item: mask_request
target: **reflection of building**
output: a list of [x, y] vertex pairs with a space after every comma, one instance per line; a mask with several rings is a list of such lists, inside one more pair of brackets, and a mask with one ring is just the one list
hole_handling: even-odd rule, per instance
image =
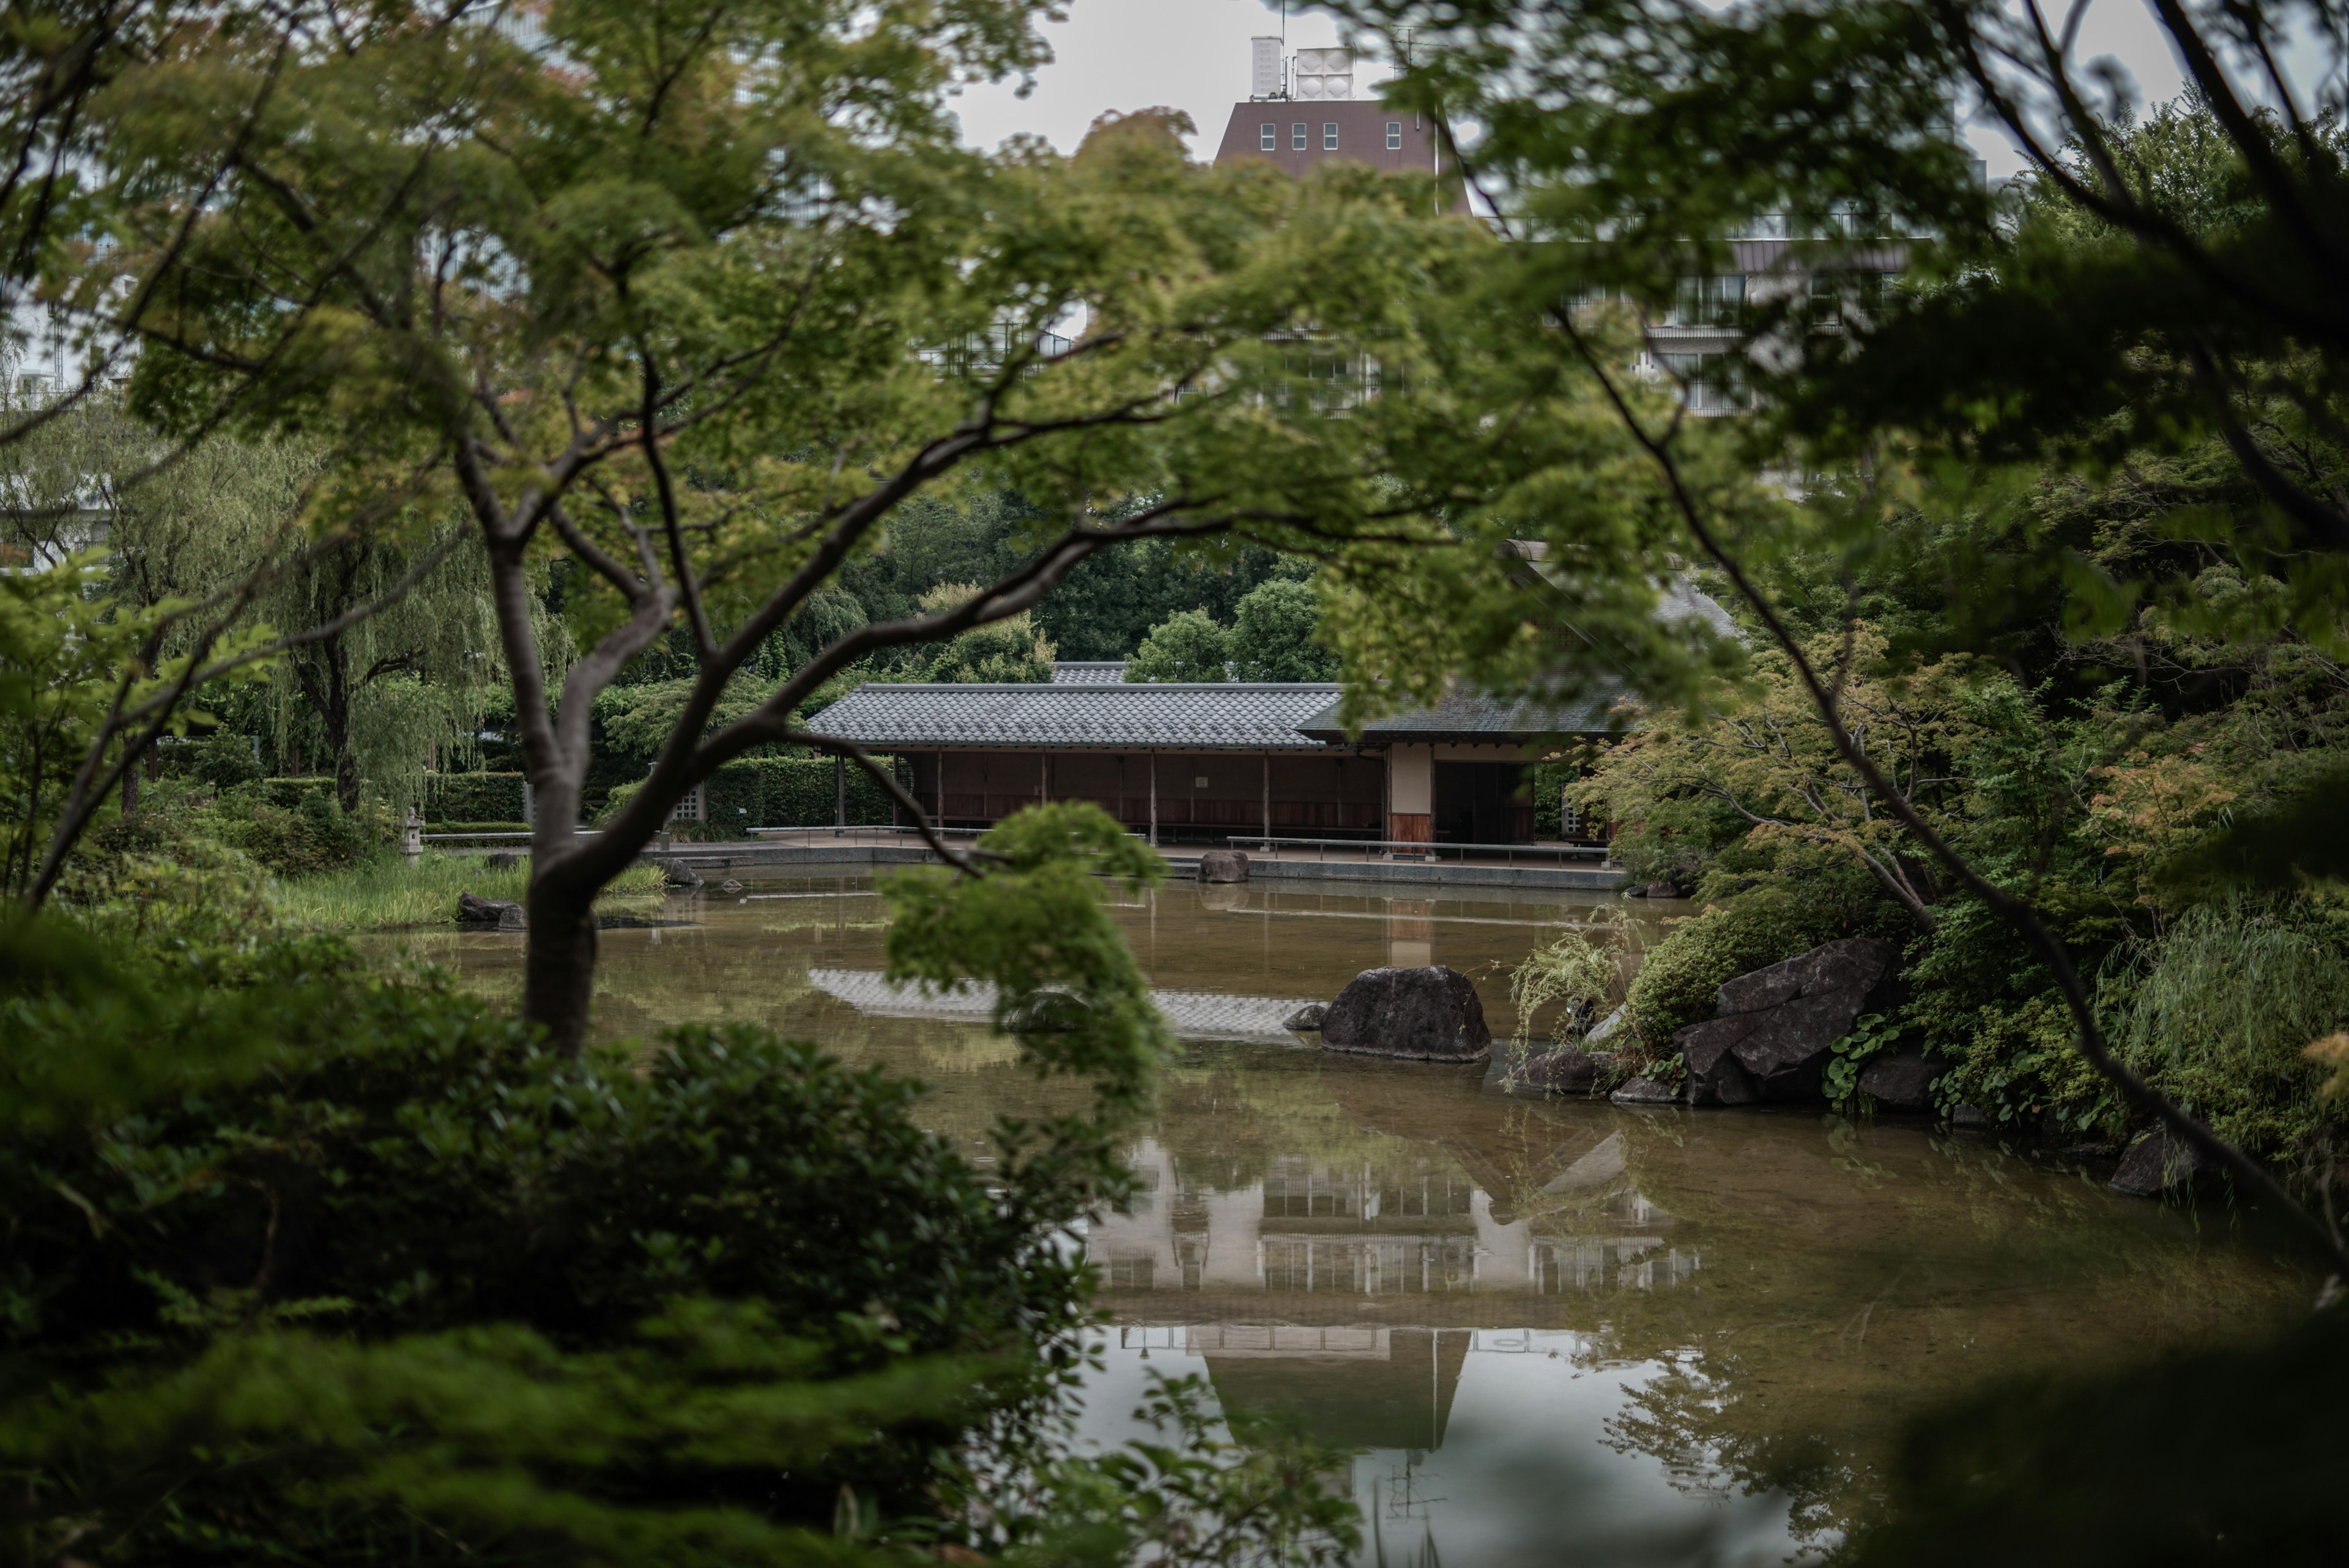
[[1086, 1241], [1114, 1317], [1119, 1348], [1199, 1357], [1226, 1406], [1296, 1413], [1318, 1439], [1332, 1444], [1427, 1452], [1441, 1447], [1466, 1356], [1488, 1338], [1495, 1351], [1522, 1350], [1532, 1341], [1492, 1324], [1543, 1299], [1671, 1287], [1695, 1273], [1700, 1259], [1667, 1244], [1671, 1220], [1628, 1186], [1619, 1135], [1567, 1141], [1558, 1157], [1526, 1173], [1535, 1185], [1500, 1203], [1452, 1158], [1347, 1163], [1284, 1157], [1247, 1187], [1218, 1191], [1186, 1181], [1175, 1153], [1151, 1138], [1128, 1158], [1143, 1189], [1128, 1213], [1097, 1218]]
[[1571, 1145], [1541, 1181], [1500, 1203], [1454, 1161], [1438, 1158], [1375, 1168], [1283, 1158], [1249, 1187], [1222, 1192], [1186, 1182], [1171, 1150], [1144, 1139], [1128, 1161], [1143, 1189], [1128, 1213], [1102, 1216], [1093, 1223], [1086, 1244], [1109, 1292], [1119, 1306], [1145, 1316], [1188, 1313], [1164, 1297], [1191, 1292], [1218, 1297], [1216, 1318], [1252, 1298], [1267, 1304], [1413, 1300], [1433, 1313], [1433, 1297], [1552, 1294], [1668, 1287], [1695, 1272], [1700, 1259], [1667, 1244], [1671, 1218], [1648, 1204], [1624, 1179], [1619, 1135]]

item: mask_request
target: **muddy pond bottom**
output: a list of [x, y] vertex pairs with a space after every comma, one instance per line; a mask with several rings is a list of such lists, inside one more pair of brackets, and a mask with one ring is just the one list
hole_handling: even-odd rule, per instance
[[[1117, 909], [1185, 1048], [1129, 1158], [1143, 1189], [1131, 1211], [1093, 1221], [1085, 1238], [1111, 1317], [1081, 1422], [1086, 1438], [1111, 1444], [1142, 1433], [1132, 1416], [1155, 1375], [1205, 1376], [1223, 1407], [1282, 1413], [1351, 1455], [1350, 1481], [1364, 1513], [1364, 1563], [1491, 1568], [1541, 1564], [1764, 1564], [1824, 1553], [1868, 1514], [1907, 1418], [2002, 1380], [2088, 1368], [2261, 1331], [2306, 1308], [2317, 1280], [2285, 1236], [2254, 1210], [2165, 1208], [2109, 1194], [2098, 1171], [1922, 1122], [1785, 1111], [1641, 1108], [1504, 1095], [1478, 1069], [1380, 1062], [1302, 1049], [1278, 1021], [1374, 964], [1448, 963], [1475, 980], [1496, 1039], [1511, 1032], [1506, 972], [1564, 927], [1624, 929], [1636, 949], [1686, 907], [1576, 895], [1394, 898], [1371, 887], [1174, 886]], [[984, 1163], [993, 1120], [1050, 1105], [974, 1001], [898, 992], [880, 981], [886, 914], [868, 878], [775, 881], [669, 900], [667, 928], [605, 931], [595, 1028], [613, 1038], [688, 1020], [755, 1023], [928, 1081], [924, 1119]], [[429, 934], [391, 940], [501, 994], [519, 983], [519, 936]]]

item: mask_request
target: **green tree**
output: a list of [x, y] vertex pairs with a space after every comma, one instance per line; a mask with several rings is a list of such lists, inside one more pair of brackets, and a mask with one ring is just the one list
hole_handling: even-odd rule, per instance
[[[936, 683], [1048, 683], [1051, 680], [1055, 650], [1034, 628], [1031, 615], [1026, 613], [972, 628], [936, 649], [922, 679]], [[974, 583], [942, 584], [924, 593], [918, 602], [922, 609], [934, 613], [956, 609], [978, 597], [980, 590]]]
[[[584, 1040], [595, 961], [594, 892], [634, 857], [688, 790], [751, 747], [799, 739], [791, 716], [835, 671], [888, 649], [934, 642], [1033, 609], [1081, 560], [1121, 544], [1232, 531], [1337, 548], [1371, 524], [1386, 537], [1439, 536], [1432, 520], [1386, 515], [1360, 453], [1363, 426], [1318, 413], [1272, 337], [1296, 327], [1369, 344], [1400, 372], [1416, 355], [1431, 268], [1486, 242], [1396, 182], [1361, 172], [1305, 183], [1190, 164], [1166, 116], [1108, 119], [1070, 161], [1022, 143], [989, 158], [959, 148], [946, 103], [957, 82], [1022, 71], [1043, 57], [1027, 0], [872, 6], [845, 0], [727, 0], [715, 6], [565, 0], [548, 13], [543, 55], [494, 28], [388, 8], [342, 32], [333, 51], [237, 56], [207, 79], [217, 108], [274, 71], [268, 108], [184, 241], [171, 337], [138, 360], [133, 407], [172, 428], [227, 398], [272, 428], [328, 420], [357, 436], [352, 471], [452, 488], [484, 547], [522, 752], [539, 802], [523, 1011], [568, 1050]], [[707, 721], [730, 682], [825, 585], [880, 545], [917, 497], [1012, 490], [1035, 508], [1014, 565], [956, 610], [873, 621], [836, 637], [746, 718], [709, 734]], [[693, 652], [695, 689], [641, 789], [595, 839], [571, 835], [589, 769], [594, 697], [680, 623]], [[151, 188], [189, 191], [208, 173], [160, 114], [126, 100], [114, 144]], [[550, 553], [571, 561], [563, 616], [579, 654], [553, 682], [531, 583]], [[126, 221], [119, 265], [150, 266], [188, 223], [156, 213]], [[1050, 329], [1082, 303], [1087, 335], [1066, 344]]]
[[1217, 682], [1230, 680], [1230, 634], [1202, 608], [1179, 612], [1153, 628], [1125, 665], [1125, 680], [1140, 682]]
[[[1827, 566], [1851, 602], [1891, 511], [1993, 508], [2030, 482], [1999, 464], [2177, 454], [2218, 437], [2259, 499], [2222, 531], [2228, 554], [2278, 563], [2275, 612], [2322, 645], [2339, 642], [2345, 534], [2323, 502], [2344, 327], [2338, 296], [2344, 189], [2336, 130], [2288, 107], [2263, 121], [2227, 59], [2274, 87], [2284, 80], [2268, 54], [2218, 42], [2296, 16], [2325, 36], [2320, 63], [2337, 70], [2343, 46], [2318, 7], [2262, 8], [2254, 19], [2164, 5], [2161, 21], [2212, 114], [2225, 158], [2162, 125], [2130, 163], [2095, 85], [2039, 14], [1951, 0], [1923, 6], [1470, 5], [1431, 19], [1419, 5], [1370, 0], [1342, 9], [1413, 51], [1398, 99], [1483, 130], [1460, 154], [1516, 244], [1496, 261], [1497, 333], [1514, 333], [1564, 381], [1588, 384], [1611, 413], [1618, 433], [1586, 449], [1581, 486], [1615, 453], [1649, 470], [1644, 500], [1738, 601], [1751, 628], [1785, 659], [1837, 754], [1914, 852], [1938, 864], [1951, 893], [2020, 939], [2060, 996], [2079, 1054], [2139, 1116], [2156, 1118], [2251, 1187], [2289, 1204], [2274, 1178], [2121, 1061], [2106, 1041], [2092, 988], [2029, 859], [1998, 869], [1938, 828], [1876, 758], [1842, 702], [1850, 661], [1818, 662], [1767, 588], [1770, 563], [1802, 555]], [[1659, 386], [1632, 369], [1650, 325], [1676, 303], [1683, 277], [1733, 271], [1731, 243], [1765, 222], [1790, 236], [1786, 264], [1813, 281], [1729, 313], [1752, 398], [1744, 415], [1692, 420], [1675, 377]], [[1947, 106], [1961, 89], [2007, 125], [2053, 190], [2127, 243], [2082, 244], [2095, 224], [2000, 223], [1951, 130]], [[1572, 620], [1570, 637], [1452, 641], [1463, 657], [1426, 660], [1445, 670], [1513, 671], [1566, 685], [1609, 653], [1609, 637]], [[1661, 532], [1615, 559], [1562, 556], [1553, 529], [1540, 575], [1562, 589], [1583, 576], [1660, 578], [1671, 564]], [[2117, 629], [2152, 581], [2123, 586], [2073, 571], [2066, 631]], [[1961, 642], [2000, 586], [1950, 557], [1942, 628]], [[2180, 205], [2178, 175], [2218, 163], [2236, 171], [2239, 195]], [[2061, 573], [2064, 545], [2008, 525], [2006, 542], [2043, 574]], [[1864, 286], [1896, 245], [1913, 281], [1889, 293]], [[1771, 496], [1762, 481], [1768, 464], [1813, 476], [1802, 494]], [[1349, 609], [1364, 641], [1411, 597]], [[1547, 460], [1519, 443], [1511, 485], [1525, 493]], [[1443, 645], [1422, 614], [1386, 636]], [[2328, 866], [2330, 836], [2306, 846], [2311, 867]], [[2317, 1226], [2335, 1261], [2349, 1266], [2349, 1247]]]
[[1320, 612], [1311, 587], [1295, 578], [1275, 577], [1254, 588], [1237, 603], [1229, 639], [1229, 656], [1238, 679], [1256, 681], [1304, 681], [1334, 680], [1340, 667], [1336, 653], [1315, 640]]

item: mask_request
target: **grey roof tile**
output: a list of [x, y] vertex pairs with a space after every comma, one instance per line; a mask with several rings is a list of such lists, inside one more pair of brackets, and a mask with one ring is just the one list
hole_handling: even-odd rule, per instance
[[[1464, 742], [1499, 742], [1552, 734], [1599, 734], [1619, 727], [1609, 723], [1610, 702], [1605, 700], [1555, 705], [1530, 700], [1506, 701], [1475, 693], [1453, 692], [1431, 707], [1405, 711], [1366, 724], [1360, 738], [1363, 742], [1455, 741]], [[1299, 732], [1334, 743], [1348, 738], [1339, 722], [1339, 702], [1334, 702], [1299, 723]]]
[[1125, 680], [1126, 660], [1102, 661], [1061, 661], [1055, 664], [1052, 675], [1053, 684], [1099, 684], [1122, 682]]
[[811, 718], [805, 726], [813, 732], [874, 747], [1079, 747], [1106, 749], [1151, 748], [1319, 751], [1323, 742], [1299, 732], [1299, 724], [1332, 706], [1341, 689], [1335, 683], [1107, 683], [1086, 685], [1059, 684], [865, 684]]

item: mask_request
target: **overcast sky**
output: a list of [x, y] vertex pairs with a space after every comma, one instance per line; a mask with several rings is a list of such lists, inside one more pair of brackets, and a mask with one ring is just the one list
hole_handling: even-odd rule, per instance
[[[1188, 111], [1202, 134], [1192, 142], [1195, 155], [1212, 156], [1233, 106], [1247, 97], [1249, 38], [1279, 32], [1279, 16], [1261, 0], [1070, 0], [1070, 21], [1045, 30], [1056, 58], [1039, 73], [1037, 90], [1022, 100], [1005, 86], [968, 92], [957, 104], [967, 140], [989, 149], [1016, 132], [1040, 134], [1064, 151], [1072, 150], [1098, 113], [1164, 105]], [[2079, 59], [2110, 55], [2135, 81], [2142, 102], [2167, 100], [2180, 90], [2181, 74], [2143, 0], [2093, 0], [2080, 35]], [[1337, 44], [1336, 23], [1324, 15], [1288, 16], [1288, 50]], [[2013, 172], [2021, 161], [1994, 130], [1975, 130], [1971, 136], [1993, 176]], [[1356, 71], [1356, 98], [1371, 98], [1384, 68], [1374, 66]]]

